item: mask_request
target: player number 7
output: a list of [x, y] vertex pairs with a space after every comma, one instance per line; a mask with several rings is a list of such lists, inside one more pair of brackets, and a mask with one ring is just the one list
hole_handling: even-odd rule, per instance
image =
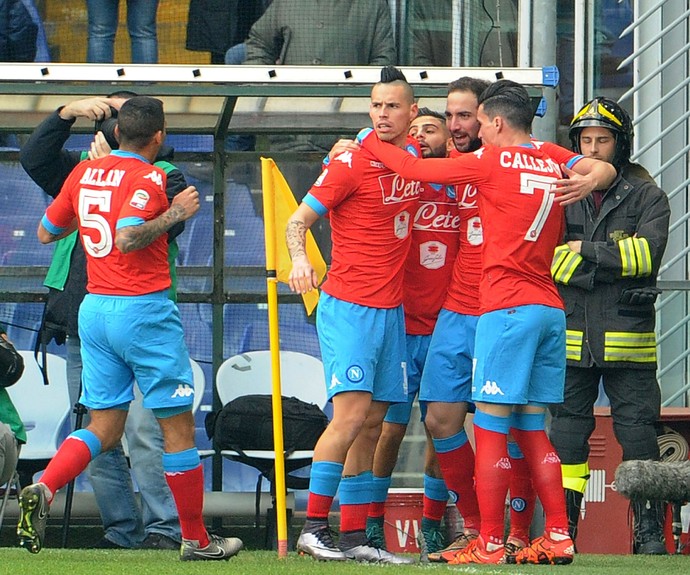
[[546, 222], [554, 203], [555, 193], [554, 193], [556, 178], [528, 173], [521, 173], [520, 190], [522, 194], [534, 195], [536, 191], [541, 191], [543, 195], [541, 204], [528, 230], [523, 240], [536, 242]]

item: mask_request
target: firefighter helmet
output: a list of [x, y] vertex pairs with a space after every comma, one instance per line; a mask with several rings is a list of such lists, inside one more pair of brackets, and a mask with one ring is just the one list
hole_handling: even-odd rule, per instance
[[632, 122], [626, 111], [613, 100], [598, 96], [586, 104], [575, 116], [571, 122], [569, 132], [572, 148], [577, 153], [581, 153], [580, 140], [580, 135], [583, 128], [590, 127], [603, 127], [609, 129], [614, 134], [616, 141], [616, 149], [612, 163], [618, 170], [629, 161], [633, 134]]

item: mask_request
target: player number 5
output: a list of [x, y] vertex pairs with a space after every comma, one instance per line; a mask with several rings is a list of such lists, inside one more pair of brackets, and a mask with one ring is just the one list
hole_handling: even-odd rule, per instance
[[[99, 234], [83, 234], [83, 242], [86, 252], [93, 257], [100, 258], [107, 256], [113, 249], [113, 237], [107, 220], [99, 212], [110, 212], [112, 191], [108, 190], [101, 190], [81, 189], [79, 197], [78, 214], [82, 227], [94, 230]], [[97, 211], [91, 211], [94, 207]]]

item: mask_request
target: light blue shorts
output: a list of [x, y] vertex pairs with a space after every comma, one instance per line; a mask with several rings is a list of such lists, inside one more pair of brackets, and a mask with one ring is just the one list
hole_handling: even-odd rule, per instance
[[[384, 419], [385, 422], [407, 425], [409, 422], [413, 403], [420, 387], [420, 383], [431, 339], [431, 335], [410, 335], [406, 335], [407, 353], [407, 378], [408, 388], [407, 401], [403, 403], [397, 403], [390, 406]], [[424, 421], [426, 407], [420, 404], [421, 414], [421, 420]]]
[[405, 333], [402, 305], [391, 309], [371, 308], [340, 300], [322, 291], [317, 309], [317, 328], [325, 374], [327, 393], [330, 400], [336, 394], [349, 391], [363, 391], [371, 393], [373, 401], [406, 402], [407, 394]]
[[431, 339], [427, 360], [421, 382], [420, 393], [420, 401], [454, 403], [471, 401], [471, 392], [472, 370], [475, 341], [475, 334], [478, 316], [467, 315], [441, 309]]
[[194, 396], [193, 376], [178, 309], [164, 291], [140, 296], [118, 296], [87, 294], [79, 309], [79, 332], [83, 365], [81, 403], [92, 409], [106, 409], [127, 404], [134, 398], [133, 387], [135, 379], [143, 395], [143, 403], [145, 408], [177, 408], [192, 405]]
[[565, 377], [565, 316], [562, 310], [541, 305], [526, 305], [482, 314], [477, 325], [475, 352], [476, 362], [472, 390], [472, 399], [478, 402], [510, 404], [545, 403], [562, 403]]

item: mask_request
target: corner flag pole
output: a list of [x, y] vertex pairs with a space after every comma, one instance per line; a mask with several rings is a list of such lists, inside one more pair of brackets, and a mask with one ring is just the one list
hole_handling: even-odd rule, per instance
[[276, 261], [276, 251], [275, 198], [272, 168], [272, 161], [262, 158], [262, 188], [265, 235], [266, 267], [269, 333], [272, 373], [272, 404], [275, 462], [275, 489], [278, 557], [287, 557], [288, 546], [287, 541], [287, 517], [283, 427], [280, 357]]

